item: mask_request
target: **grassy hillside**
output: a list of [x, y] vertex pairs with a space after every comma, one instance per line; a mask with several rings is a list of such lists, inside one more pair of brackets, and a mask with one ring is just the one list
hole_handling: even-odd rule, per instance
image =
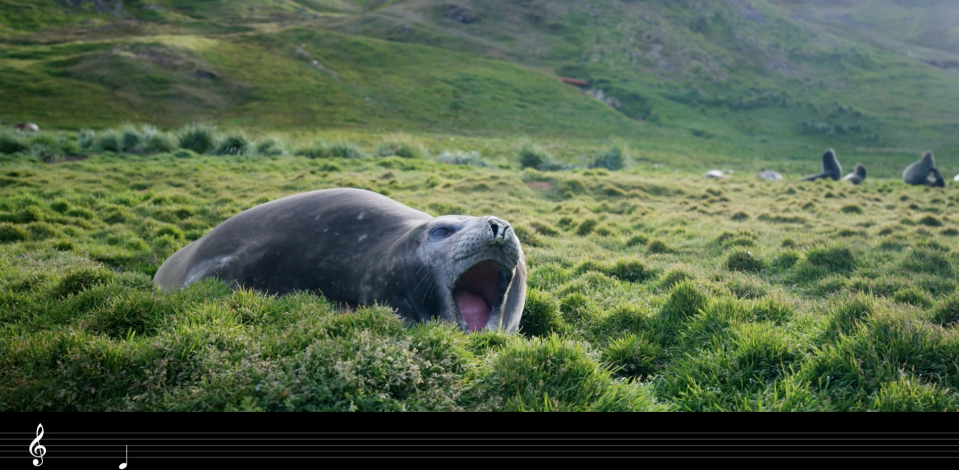
[[[0, 120], [39, 120], [56, 127], [104, 126], [125, 120], [149, 120], [168, 127], [199, 118], [221, 118], [225, 124], [272, 128], [344, 126], [451, 132], [530, 133], [541, 135], [630, 138], [676, 142], [671, 135], [680, 129], [687, 139], [718, 140], [717, 150], [729, 156], [746, 151], [801, 156], [810, 148], [834, 147], [846, 154], [861, 149], [907, 148], [909, 157], [927, 147], [944, 154], [959, 151], [959, 131], [951, 114], [959, 99], [953, 83], [959, 70], [950, 67], [952, 10], [947, 1], [911, 8], [892, 1], [840, 6], [818, 2], [525, 1], [324, 1], [80, 2], [78, 6], [26, 1], [0, 4], [0, 24], [5, 25], [0, 93], [13, 98], [0, 111]], [[616, 109], [555, 82], [555, 75], [575, 76], [615, 99]], [[84, 98], [106, 105], [85, 112]], [[79, 100], [69, 90], [84, 89]]]

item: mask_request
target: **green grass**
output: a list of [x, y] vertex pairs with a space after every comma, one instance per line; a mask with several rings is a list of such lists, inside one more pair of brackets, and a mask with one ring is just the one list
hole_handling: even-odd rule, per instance
[[[623, 170], [521, 171], [517, 149], [500, 153], [486, 169], [397, 156], [372, 156], [388, 135], [358, 145], [362, 158], [196, 154], [184, 150], [145, 156], [107, 152], [79, 161], [47, 164], [26, 153], [2, 156], [0, 178], [0, 408], [8, 410], [626, 410], [956, 410], [959, 344], [953, 254], [959, 249], [959, 239], [929, 232], [957, 226], [958, 221], [943, 213], [938, 226], [900, 224], [903, 218], [922, 219], [912, 207], [945, 207], [959, 200], [952, 190], [909, 187], [879, 178], [859, 188], [834, 182], [759, 184], [746, 175], [723, 181], [705, 181], [695, 168], [657, 175], [637, 166]], [[443, 323], [405, 329], [392, 312], [377, 308], [340, 313], [321, 298], [304, 294], [276, 297], [229, 289], [211, 280], [174, 293], [157, 291], [150, 278], [166, 257], [235, 213], [263, 202], [302, 191], [341, 186], [372, 189], [431, 214], [497, 215], [513, 223], [524, 242], [531, 286], [519, 335], [466, 335]], [[756, 216], [771, 210], [783, 215], [804, 214], [803, 225]], [[427, 145], [429, 140], [406, 134], [409, 145]], [[900, 249], [878, 248], [894, 238]], [[739, 211], [752, 215], [744, 221], [730, 218]], [[855, 236], [837, 236], [844, 228], [855, 228]], [[816, 200], [816, 209], [801, 209], [806, 200]], [[270, 145], [291, 146], [273, 136]], [[854, 203], [862, 212], [841, 211]]]

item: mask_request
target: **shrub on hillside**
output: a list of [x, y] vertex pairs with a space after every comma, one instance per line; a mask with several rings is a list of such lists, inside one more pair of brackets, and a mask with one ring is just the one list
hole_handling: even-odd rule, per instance
[[122, 152], [131, 153], [136, 153], [140, 151], [145, 136], [137, 129], [131, 125], [124, 125], [119, 132], [119, 147]]
[[120, 138], [116, 131], [109, 129], [101, 132], [95, 137], [94, 150], [100, 152], [119, 152], [121, 148]]
[[301, 148], [295, 153], [312, 159], [321, 158], [325, 158], [330, 156], [329, 147], [324, 141], [318, 139], [308, 148]]
[[176, 145], [172, 138], [165, 132], [157, 132], [148, 136], [144, 141], [141, 148], [143, 153], [148, 154], [167, 153], [176, 150]]
[[403, 136], [391, 136], [378, 148], [377, 155], [382, 157], [391, 156], [397, 156], [405, 158], [421, 159], [426, 157], [426, 151], [423, 146], [414, 144], [410, 139]]
[[256, 143], [256, 154], [264, 156], [277, 156], [289, 153], [284, 149], [285, 145], [282, 141], [274, 137], [267, 137]]
[[0, 131], [0, 153], [8, 154], [12, 154], [26, 151], [28, 148], [19, 136], [14, 133], [6, 131]]
[[199, 154], [204, 154], [209, 152], [214, 149], [215, 142], [214, 133], [214, 126], [204, 123], [188, 124], [181, 128], [176, 134], [179, 148], [191, 150]]
[[621, 147], [614, 147], [609, 149], [604, 153], [598, 156], [589, 166], [589, 168], [605, 168], [614, 171], [624, 168], [625, 164], [625, 150]]
[[248, 155], [252, 149], [252, 143], [243, 132], [233, 132], [222, 137], [218, 142], [215, 150], [213, 153], [216, 155]]
[[29, 153], [36, 158], [47, 163], [55, 163], [63, 160], [64, 155], [60, 141], [50, 136], [40, 135], [32, 138], [29, 142]]
[[329, 148], [330, 155], [334, 157], [354, 159], [361, 158], [364, 156], [358, 147], [351, 143], [338, 143], [340, 144], [335, 144]]
[[77, 142], [78, 146], [84, 149], [88, 149], [92, 148], [95, 144], [96, 136], [96, 132], [91, 129], [82, 129], [78, 134]]
[[553, 171], [570, 169], [571, 166], [562, 164], [554, 161], [549, 153], [540, 147], [532, 144], [527, 143], [522, 146], [519, 152], [519, 157], [521, 169], [532, 168], [541, 171]]

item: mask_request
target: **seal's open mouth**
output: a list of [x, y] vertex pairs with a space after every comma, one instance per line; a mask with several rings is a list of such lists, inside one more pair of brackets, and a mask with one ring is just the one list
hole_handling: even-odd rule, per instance
[[483, 329], [489, 320], [494, 308], [502, 302], [502, 269], [497, 263], [487, 261], [476, 264], [460, 276], [453, 291], [455, 301], [461, 315], [467, 326], [467, 331], [471, 332]]

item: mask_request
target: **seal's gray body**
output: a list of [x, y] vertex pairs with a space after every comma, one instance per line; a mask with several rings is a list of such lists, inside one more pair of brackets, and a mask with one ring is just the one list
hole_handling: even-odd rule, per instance
[[828, 149], [822, 156], [822, 163], [823, 173], [808, 176], [799, 181], [810, 181], [822, 178], [830, 178], [835, 181], [839, 181], [842, 176], [842, 170], [837, 158], [833, 149]]
[[857, 185], [861, 184], [866, 178], [866, 170], [865, 166], [858, 162], [855, 167], [853, 172], [847, 175], [843, 179], [843, 181], [847, 181]]
[[935, 161], [932, 152], [925, 152], [922, 159], [907, 166], [903, 172], [902, 178], [905, 183], [913, 185], [927, 185], [935, 187], [945, 187], [945, 180], [939, 171], [935, 166]]
[[783, 179], [781, 175], [777, 172], [770, 170], [763, 169], [757, 174], [757, 178], [766, 180], [777, 181]]
[[[154, 281], [163, 288], [179, 288], [204, 278], [214, 276], [239, 286], [269, 293], [283, 294], [295, 291], [321, 292], [327, 299], [353, 306], [384, 304], [392, 308], [409, 323], [437, 318], [451, 320], [466, 330], [502, 328], [514, 333], [517, 329], [525, 300], [525, 262], [519, 242], [508, 223], [493, 217], [444, 216], [435, 218], [371, 191], [347, 188], [314, 191], [283, 198], [247, 210], [221, 223], [204, 236], [175, 253], [158, 269]], [[488, 321], [479, 326], [467, 323], [456, 304], [464, 288], [473, 292], [490, 306]], [[462, 286], [465, 278], [477, 286]]]

